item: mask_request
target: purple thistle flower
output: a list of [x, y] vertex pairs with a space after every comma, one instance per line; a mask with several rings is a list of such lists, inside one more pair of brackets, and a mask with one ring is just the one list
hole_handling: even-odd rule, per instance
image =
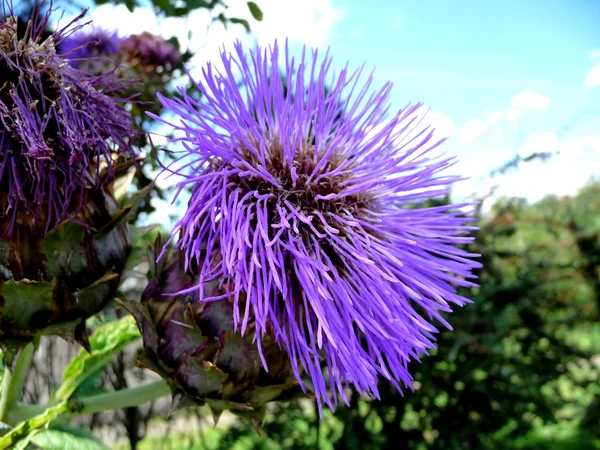
[[[469, 204], [426, 207], [426, 201], [447, 193], [449, 186], [461, 177], [440, 175], [454, 160], [435, 157], [431, 151], [445, 140], [434, 140], [432, 129], [419, 129], [418, 103], [388, 117], [390, 82], [374, 93], [369, 93], [372, 77], [361, 83], [362, 68], [352, 73], [347, 67], [330, 77], [331, 60], [327, 55], [319, 61], [317, 52], [296, 62], [285, 49], [283, 80], [279, 75], [280, 50], [277, 44], [268, 50], [258, 48], [247, 57], [239, 42], [233, 54], [222, 52], [223, 71], [209, 64], [203, 71], [203, 79], [195, 83], [205, 100], [197, 102], [180, 89], [182, 98], [168, 99], [158, 94], [163, 105], [180, 118], [170, 125], [184, 136], [176, 139], [185, 149], [180, 168], [165, 168], [184, 177], [178, 189], [193, 188], [187, 211], [173, 229], [171, 240], [180, 235], [175, 247], [185, 254], [186, 271], [201, 268], [200, 283], [186, 291], [196, 290], [199, 301], [217, 300], [203, 297], [203, 286], [218, 280], [240, 308], [234, 310], [234, 323], [244, 334], [250, 323], [256, 327], [256, 342], [272, 327], [277, 342], [287, 351], [299, 382], [304, 371], [311, 379], [316, 398], [333, 408], [339, 397], [348, 402], [343, 388], [350, 386], [378, 397], [378, 377], [387, 379], [400, 390], [413, 382], [406, 365], [435, 346], [433, 318], [450, 328], [441, 314], [470, 301], [457, 294], [455, 286], [474, 286], [472, 269], [481, 266], [470, 258], [478, 257], [456, 246], [472, 242], [469, 232], [476, 229], [463, 209], [469, 209]], [[239, 70], [243, 88], [237, 83]]]
[[89, 59], [96, 59], [104, 57], [112, 58], [119, 52], [119, 46], [124, 39], [119, 37], [116, 31], [110, 32], [101, 28], [94, 28], [88, 31], [80, 31], [71, 35], [62, 42], [59, 49], [59, 54], [69, 60], [72, 67], [78, 67], [82, 64], [89, 63]]
[[135, 156], [131, 144], [134, 133], [131, 117], [117, 101], [109, 96], [121, 89], [121, 82], [109, 74], [99, 77], [90, 75], [71, 67], [55, 50], [68, 34], [79, 29], [77, 22], [84, 14], [42, 42], [40, 37], [48, 22], [52, 9], [38, 17], [38, 12], [45, 2], [37, 2], [26, 35], [21, 40], [17, 36], [17, 20], [12, 14], [11, 0], [3, 0], [5, 15], [0, 17], [0, 119], [2, 126], [0, 131], [0, 217], [7, 216], [8, 224], [0, 233], [9, 233], [14, 227], [19, 210], [29, 212], [49, 229], [65, 219], [74, 217], [83, 206], [86, 190], [98, 188], [106, 181], [110, 181], [114, 174], [113, 165], [123, 155]]
[[119, 51], [125, 60], [130, 63], [136, 63], [148, 72], [153, 72], [159, 67], [164, 68], [169, 71], [174, 69], [180, 62], [181, 56], [177, 50], [172, 44], [160, 37], [147, 32], [144, 32], [140, 34], [132, 35], [122, 41]]

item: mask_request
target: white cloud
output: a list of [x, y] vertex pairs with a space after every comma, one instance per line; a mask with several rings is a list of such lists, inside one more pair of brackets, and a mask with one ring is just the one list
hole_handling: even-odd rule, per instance
[[312, 47], [325, 47], [334, 36], [336, 25], [344, 14], [343, 10], [334, 7], [330, 0], [307, 0], [300, 2], [284, 2], [277, 0], [264, 0], [259, 3], [264, 17], [261, 22], [252, 20], [245, 0], [231, 0], [225, 12], [226, 16], [249, 19], [252, 30], [252, 38], [246, 35], [241, 26], [231, 26], [226, 30], [219, 22], [208, 28], [211, 23], [210, 13], [203, 9], [194, 10], [188, 18], [170, 18], [159, 21], [150, 8], [136, 8], [132, 13], [123, 5], [114, 6], [105, 4], [91, 10], [90, 17], [96, 25], [110, 29], [115, 29], [124, 35], [147, 31], [167, 37], [176, 36], [183, 42], [188, 42], [188, 32], [192, 33], [190, 43], [195, 49], [217, 48], [222, 44], [239, 39], [256, 39], [262, 45], [269, 45], [276, 39], [283, 41], [287, 38], [291, 42], [297, 42]]
[[600, 63], [594, 66], [588, 73], [584, 81], [584, 86], [587, 87], [593, 87], [600, 86]]
[[486, 131], [488, 127], [486, 123], [482, 120], [478, 118], [473, 118], [465, 123], [460, 130], [459, 137], [463, 142], [468, 143], [472, 142]]
[[[422, 123], [424, 126], [431, 125], [435, 129], [433, 133], [439, 137], [450, 137], [454, 135], [458, 129], [450, 117], [442, 113], [434, 111], [428, 111], [425, 115]], [[427, 111], [424, 108], [423, 111]]]
[[518, 169], [509, 172], [503, 177], [496, 180], [500, 188], [496, 195], [517, 196], [524, 197], [533, 202], [539, 200], [548, 194], [563, 195], [574, 195], [590, 177], [600, 175], [600, 135], [583, 136], [577, 139], [561, 139], [553, 132], [542, 132], [528, 136], [518, 150], [520, 156], [527, 157], [534, 153], [552, 153], [551, 158], [545, 161], [537, 159], [520, 165]]
[[588, 55], [591, 60], [593, 61], [600, 60], [600, 49], [594, 49], [590, 51]]
[[85, 18], [93, 21], [92, 26], [98, 26], [113, 31], [117, 31], [119, 35], [124, 36], [131, 34], [138, 34], [147, 31], [156, 34], [164, 35], [159, 27], [157, 18], [151, 9], [147, 8], [135, 8], [134, 12], [129, 11], [126, 6], [122, 4], [115, 6], [106, 4], [90, 10]]
[[[132, 13], [123, 5], [116, 6], [105, 4], [91, 10], [88, 16], [96, 26], [118, 31], [121, 36], [148, 31], [162, 36], [166, 38], [177, 37], [184, 50], [190, 49], [194, 54], [188, 65], [193, 78], [200, 78], [202, 69], [208, 61], [212, 62], [218, 69], [221, 65], [221, 48], [231, 51], [236, 40], [240, 40], [247, 48], [253, 48], [256, 42], [264, 46], [271, 45], [276, 38], [282, 46], [287, 38], [290, 44], [302, 44], [312, 47], [326, 47], [335, 34], [335, 26], [345, 13], [341, 10], [333, 6], [330, 0], [308, 0], [301, 2], [284, 2], [277, 0], [264, 0], [260, 2], [260, 7], [263, 12], [263, 19], [260, 23], [252, 19], [245, 0], [230, 0], [227, 8], [223, 13], [227, 16], [247, 19], [250, 23], [252, 34], [248, 34], [241, 25], [230, 25], [227, 29], [219, 22], [212, 22], [211, 13], [204, 9], [196, 9], [186, 18], [168, 18], [159, 20], [149, 8], [135, 8]], [[217, 9], [213, 13], [219, 13], [223, 10]]]
[[531, 111], [539, 111], [544, 110], [550, 107], [551, 102], [550, 98], [544, 96], [531, 90], [526, 90], [516, 95], [512, 99], [512, 107], [518, 110]]
[[581, 150], [583, 142], [575, 140], [565, 140], [559, 139], [555, 133], [551, 132], [541, 132], [530, 135], [526, 138], [518, 149], [518, 152], [521, 157], [527, 157], [535, 153], [552, 153], [565, 152], [571, 155]]
[[484, 210], [488, 210], [494, 199], [503, 196], [517, 196], [526, 198], [529, 202], [536, 202], [548, 194], [563, 195], [573, 195], [592, 177], [600, 177], [600, 134], [579, 136], [575, 139], [561, 139], [551, 131], [529, 135], [518, 149], [519, 156], [526, 158], [534, 153], [550, 153], [551, 157], [547, 160], [535, 159], [520, 165], [518, 169], [509, 171], [503, 175], [492, 178], [488, 176], [490, 171], [497, 168], [514, 157], [513, 149], [507, 148], [483, 148], [462, 156], [455, 168], [461, 173], [472, 178], [453, 186], [453, 194], [456, 200], [461, 201], [488, 193], [493, 185], [498, 188], [489, 202], [484, 204]]
[[600, 153], [600, 135], [592, 135], [594, 136], [589, 136], [582, 139], [582, 146], [584, 150], [589, 150], [593, 151], [598, 152]]
[[504, 180], [499, 180], [502, 191], [497, 193], [503, 195], [524, 197], [532, 202], [537, 201], [547, 195], [552, 194], [561, 196], [575, 194], [591, 177], [600, 175], [600, 152], [585, 152], [581, 141], [560, 142], [556, 144], [564, 150], [545, 161], [537, 160], [521, 165], [518, 170], [510, 172]]
[[522, 117], [525, 112], [530, 111], [541, 111], [550, 107], [551, 103], [551, 99], [532, 90], [525, 90], [515, 95], [511, 100], [511, 104], [512, 108], [492, 111], [488, 109], [484, 110], [483, 119], [488, 126], [497, 125], [503, 122], [516, 122]]
[[522, 113], [521, 111], [514, 109], [508, 110], [500, 110], [494, 111], [484, 110], [484, 116], [485, 122], [489, 125], [493, 125], [497, 124], [501, 122], [513, 122], [517, 120], [521, 117]]
[[[343, 10], [335, 7], [330, 0], [308, 0], [298, 1], [260, 0], [259, 5], [264, 14], [264, 19], [260, 22], [252, 22], [252, 32], [258, 39], [260, 44], [268, 44], [277, 39], [282, 41], [287, 38], [292, 42], [297, 41], [312, 47], [325, 47], [334, 38], [335, 26], [344, 15]], [[236, 0], [229, 2], [228, 15], [233, 17], [242, 15], [248, 16], [246, 0]]]

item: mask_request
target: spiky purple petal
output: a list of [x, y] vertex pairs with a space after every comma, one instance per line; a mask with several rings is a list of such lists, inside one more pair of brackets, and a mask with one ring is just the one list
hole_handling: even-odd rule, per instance
[[196, 85], [203, 95], [203, 102], [197, 102], [180, 89], [181, 98], [169, 99], [158, 95], [164, 106], [179, 117], [170, 125], [183, 136], [176, 139], [185, 148], [180, 167], [166, 169], [185, 177], [178, 187], [193, 187], [187, 210], [172, 232], [172, 239], [179, 234], [176, 246], [186, 254], [186, 268], [201, 267], [204, 272], [197, 288], [201, 297], [203, 285], [217, 279], [229, 288], [236, 302], [244, 295], [246, 308], [234, 311], [234, 323], [244, 332], [252, 322], [261, 337], [271, 323], [277, 341], [289, 354], [298, 380], [306, 371], [319, 400], [333, 408], [348, 384], [377, 397], [379, 377], [411, 387], [412, 379], [406, 364], [434, 347], [435, 319], [450, 327], [440, 314], [469, 301], [456, 293], [456, 286], [472, 286], [473, 255], [456, 246], [471, 242], [467, 204], [424, 207], [423, 203], [443, 193], [461, 177], [441, 175], [454, 159], [435, 157], [433, 150], [444, 141], [434, 139], [433, 130], [419, 128], [418, 105], [409, 105], [389, 117], [391, 83], [371, 92], [372, 75], [361, 81], [362, 68], [353, 72], [346, 68], [331, 76], [331, 57], [318, 58], [317, 51], [296, 61], [285, 49], [284, 74], [281, 78], [279, 45], [246, 53], [239, 42], [233, 54], [222, 52], [223, 71], [208, 63]]

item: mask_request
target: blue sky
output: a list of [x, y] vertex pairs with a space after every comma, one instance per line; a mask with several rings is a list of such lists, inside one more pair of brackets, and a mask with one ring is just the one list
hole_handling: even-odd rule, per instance
[[[485, 160], [495, 163], [510, 158], [524, 142], [540, 141], [539, 151], [556, 143], [550, 133], [554, 133], [559, 140], [578, 141], [600, 133], [600, 94], [584, 86], [584, 81], [593, 64], [590, 53], [600, 47], [600, 1], [468, 1], [425, 0], [421, 1], [339, 1], [334, 3], [344, 8], [345, 14], [336, 27], [337, 34], [331, 43], [334, 55], [340, 59], [363, 60], [377, 67], [376, 75], [379, 82], [394, 81], [393, 102], [399, 106], [410, 100], [420, 100], [451, 119], [458, 131], [447, 143], [447, 147], [466, 162], [475, 157], [481, 170], [486, 168]], [[482, 120], [488, 129], [470, 142], [460, 139], [462, 127], [472, 119]], [[526, 95], [519, 104], [524, 111], [512, 120], [499, 120], [491, 125], [494, 113], [514, 111], [513, 98], [524, 92], [529, 92], [529, 108]], [[549, 191], [568, 193], [595, 171], [600, 171], [600, 159], [591, 159], [599, 164], [586, 174], [578, 173], [576, 180], [564, 181], [565, 187], [547, 185]], [[544, 176], [544, 166], [536, 165], [533, 180]], [[529, 196], [533, 199], [540, 198], [544, 189], [536, 188]], [[572, 171], [581, 171], [581, 164], [573, 164]], [[482, 170], [468, 175], [475, 177], [484, 174]], [[585, 163], [589, 162], [591, 155], [584, 155]], [[518, 194], [518, 188], [506, 192]], [[600, 147], [595, 144], [595, 153], [600, 152]]]
[[600, 1], [585, 2], [552, 0], [514, 1], [425, 0], [421, 1], [391, 1], [373, 2], [379, 7], [371, 7], [371, 2], [357, 1], [339, 2], [346, 9], [346, 16], [339, 24], [338, 30], [342, 38], [335, 46], [335, 52], [345, 59], [364, 59], [377, 66], [379, 78], [394, 80], [397, 87], [393, 95], [400, 102], [413, 96], [442, 111], [447, 111], [457, 123], [466, 121], [485, 108], [499, 109], [505, 107], [508, 99], [522, 90], [531, 89], [550, 96], [558, 108], [548, 119], [548, 126], [558, 128], [577, 110], [586, 107], [587, 97], [581, 88], [582, 81], [590, 67], [587, 51], [600, 46]]
[[[218, 56], [218, 47], [237, 38], [267, 44], [276, 39], [288, 38], [297, 51], [304, 45], [330, 49], [336, 66], [341, 67], [349, 60], [354, 67], [366, 62], [366, 67], [376, 67], [375, 82], [380, 85], [389, 80], [393, 82], [392, 101], [394, 107], [400, 108], [410, 101], [422, 101], [432, 109], [429, 118], [442, 134], [451, 135], [444, 149], [461, 159], [455, 170], [472, 178], [455, 188], [455, 196], [462, 198], [485, 192], [494, 184], [501, 185], [496, 195], [520, 195], [535, 201], [547, 193], [572, 194], [592, 176], [600, 175], [600, 0], [407, 0], [257, 0], [264, 13], [263, 23], [252, 22], [254, 37], [247, 37], [238, 29], [224, 30], [215, 25], [208, 33], [204, 31], [209, 18], [201, 11], [184, 21], [171, 20], [157, 21], [149, 10], [138, 9], [132, 16], [123, 7], [115, 9], [106, 4], [90, 14], [99, 25], [117, 29], [124, 34], [148, 30], [169, 37], [174, 34], [184, 38], [191, 29], [190, 47], [198, 52], [197, 67]], [[552, 151], [558, 154], [548, 163], [531, 163], [502, 178], [490, 179], [485, 174], [517, 153], [526, 155], [536, 151]], [[229, 15], [250, 17], [244, 0], [230, 0]]]

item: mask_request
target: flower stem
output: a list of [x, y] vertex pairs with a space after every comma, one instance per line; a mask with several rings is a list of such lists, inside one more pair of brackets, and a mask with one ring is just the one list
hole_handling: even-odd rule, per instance
[[[161, 380], [155, 382], [129, 389], [124, 389], [114, 392], [86, 397], [73, 399], [64, 406], [60, 413], [72, 417], [95, 413], [107, 410], [111, 410], [124, 408], [141, 405], [157, 399], [169, 394], [170, 390], [165, 382]], [[13, 426], [31, 419], [47, 411], [48, 406], [40, 405], [32, 405], [19, 402], [16, 402], [14, 406], [7, 410], [6, 417], [3, 421]]]
[[44, 413], [47, 408], [45, 405], [35, 405], [18, 402], [7, 412], [4, 422], [14, 427], [20, 423], [30, 419], [34, 417]]
[[34, 351], [34, 347], [33, 343], [28, 343], [20, 352], [18, 356], [12, 374], [6, 367], [3, 376], [0, 394], [0, 422], [4, 422], [8, 414], [14, 407], [19, 399], [22, 390], [30, 367]]
[[166, 382], [162, 380], [133, 388], [124, 389], [114, 392], [76, 399], [69, 405], [70, 415], [77, 415], [77, 416], [115, 409], [120, 409], [144, 404], [170, 394], [170, 390]]

